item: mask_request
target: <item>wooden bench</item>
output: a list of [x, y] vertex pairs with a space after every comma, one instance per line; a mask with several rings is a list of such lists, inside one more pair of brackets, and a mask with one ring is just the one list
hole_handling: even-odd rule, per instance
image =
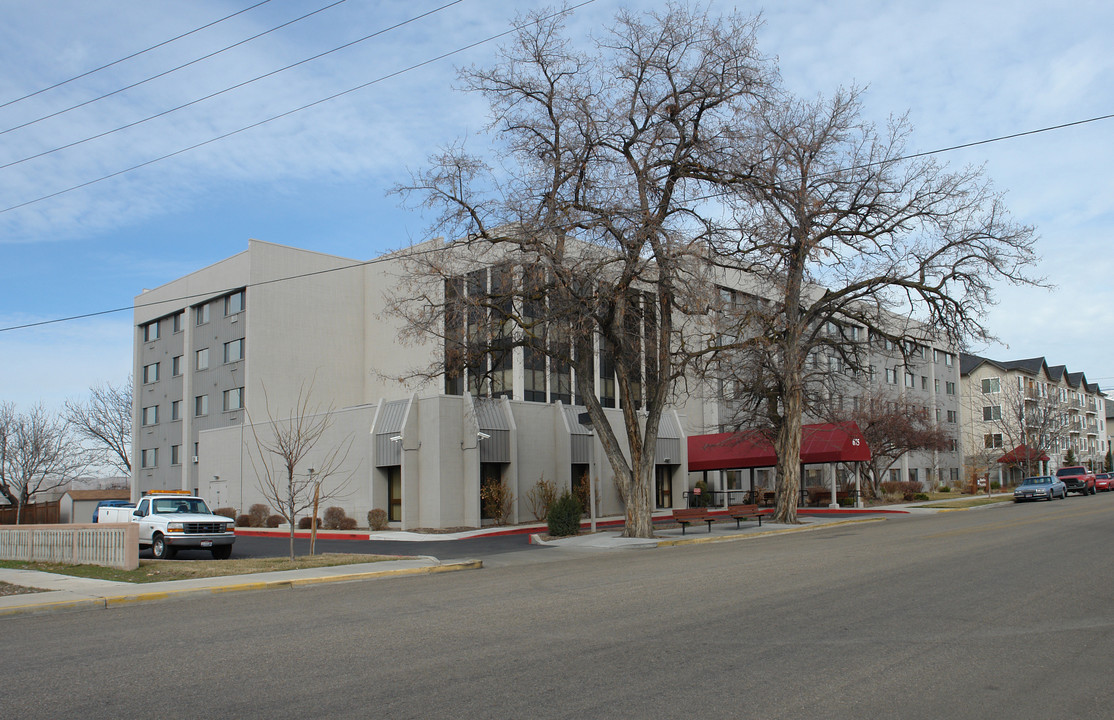
[[708, 523], [708, 530], [709, 534], [711, 530], [711, 525], [716, 519], [703, 508], [687, 508], [683, 509], [674, 509], [672, 519], [682, 526], [682, 534], [684, 535], [689, 523], [702, 521]]
[[746, 518], [756, 518], [760, 528], [762, 521], [762, 517], [757, 504], [747, 504], [745, 505], [732, 505], [728, 507], [728, 515], [737, 521], [737, 530], [741, 527], [740, 520]]

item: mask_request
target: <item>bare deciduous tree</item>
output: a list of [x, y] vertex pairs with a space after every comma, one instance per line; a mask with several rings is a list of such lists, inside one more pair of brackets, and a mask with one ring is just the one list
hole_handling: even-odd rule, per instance
[[[755, 19], [734, 15], [717, 18], [671, 5], [665, 13], [641, 16], [622, 12], [592, 54], [572, 50], [557, 16], [529, 15], [497, 66], [462, 72], [466, 89], [483, 94], [490, 103], [501, 144], [496, 151], [503, 165], [497, 173], [459, 146], [446, 150], [399, 192], [415, 195], [440, 214], [434, 229], [453, 238], [442, 253], [412, 254], [412, 281], [396, 304], [412, 338], [440, 337], [445, 342], [445, 355], [424, 371], [425, 376], [475, 379], [451, 391], [496, 395], [510, 390], [500, 376], [514, 347], [522, 347], [531, 382], [544, 375], [548, 358], [552, 394], [585, 406], [625, 504], [626, 536], [650, 537], [654, 454], [662, 411], [694, 351], [683, 324], [706, 313], [710, 289], [704, 251], [711, 222], [699, 212], [711, 172], [729, 157], [730, 126], [769, 82], [770, 70], [755, 50]], [[614, 430], [603, 408], [620, 407], [623, 426]], [[470, 271], [501, 262], [506, 269], [490, 276]], [[602, 387], [593, 385], [598, 368]]]
[[[862, 119], [859, 90], [841, 90], [829, 99], [807, 102], [784, 95], [765, 99], [737, 129], [738, 161], [721, 169], [716, 178], [733, 188], [738, 232], [723, 237], [718, 248], [723, 265], [755, 279], [762, 299], [741, 312], [729, 361], [750, 372], [739, 378], [744, 410], [738, 417], [739, 424], [759, 424], [774, 433], [779, 458], [775, 522], [796, 523], [800, 481], [799, 456], [802, 418], [811, 411], [808, 365], [817, 354], [835, 358], [853, 371], [863, 371], [863, 339], [851, 336], [852, 327], [896, 341], [900, 348], [923, 340], [926, 328], [955, 344], [990, 339], [983, 322], [997, 282], [1037, 284], [1026, 272], [1035, 262], [1033, 229], [1010, 221], [1002, 200], [977, 168], [948, 172], [929, 157], [907, 158], [906, 143], [912, 129], [905, 118], [895, 118], [880, 129]], [[921, 322], [895, 323], [899, 318], [916, 318]]]
[[[298, 516], [321, 502], [341, 497], [355, 470], [344, 467], [354, 439], [350, 435], [333, 446], [314, 452], [332, 425], [332, 408], [323, 408], [311, 405], [312, 383], [308, 389], [304, 386], [300, 389], [292, 414], [286, 419], [276, 419], [270, 407], [265, 386], [263, 390], [267, 421], [258, 425], [248, 416], [256, 451], [249, 455], [261, 491], [269, 503], [290, 526], [289, 557], [294, 558], [295, 524]], [[300, 472], [299, 468], [312, 452], [315, 456], [314, 466]], [[324, 491], [325, 481], [335, 475], [339, 480]]]
[[122, 387], [107, 383], [91, 387], [88, 401], [67, 400], [65, 404], [65, 415], [74, 432], [80, 437], [91, 444], [92, 464], [114, 468], [122, 474], [130, 477], [131, 471], [130, 456], [133, 420], [132, 415], [132, 383], [130, 377]]
[[867, 479], [870, 493], [879, 496], [879, 486], [892, 466], [906, 453], [922, 450], [929, 451], [944, 451], [950, 447], [953, 437], [935, 421], [928, 409], [899, 396], [892, 395], [882, 390], [872, 388], [855, 399], [855, 404], [850, 412], [830, 412], [829, 417], [832, 421], [851, 420], [859, 427], [871, 452], [871, 459], [867, 464], [870, 474]]
[[19, 523], [22, 510], [38, 494], [62, 488], [79, 476], [86, 466], [79, 452], [75, 452], [76, 443], [70, 426], [62, 419], [51, 415], [39, 404], [26, 413], [17, 412], [11, 403], [0, 404], [0, 494], [16, 507], [16, 522]]

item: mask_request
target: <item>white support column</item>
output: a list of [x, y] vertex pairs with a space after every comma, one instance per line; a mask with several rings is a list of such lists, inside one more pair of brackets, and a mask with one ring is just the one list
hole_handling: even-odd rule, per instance
[[861, 495], [860, 478], [860, 468], [859, 463], [855, 463], [854, 469], [854, 473], [856, 497], [855, 506], [860, 509], [864, 507]]
[[836, 480], [836, 468], [834, 463], [830, 463], [825, 466], [826, 471], [829, 475], [831, 492], [831, 500], [829, 508], [838, 508], [839, 506], [837, 499]]

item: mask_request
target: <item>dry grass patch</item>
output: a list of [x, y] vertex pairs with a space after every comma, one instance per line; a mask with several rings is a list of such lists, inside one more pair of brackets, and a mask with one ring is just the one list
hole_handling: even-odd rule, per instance
[[918, 508], [939, 509], [960, 509], [981, 506], [1003, 502], [1012, 502], [1012, 495], [1006, 496], [998, 496], [988, 497], [984, 495], [982, 496], [967, 496], [964, 498], [957, 498], [951, 502], [935, 502], [931, 504], [924, 504], [913, 506]]
[[46, 591], [41, 589], [23, 586], [0, 581], [0, 597], [22, 594], [37, 593]]
[[122, 570], [90, 565], [69, 565], [0, 561], [0, 567], [40, 571], [80, 577], [135, 583], [156, 582], [270, 572], [376, 562], [399, 559], [395, 556], [329, 553], [295, 558], [251, 558], [220, 560], [167, 560], [141, 559], [139, 568], [135, 570]]

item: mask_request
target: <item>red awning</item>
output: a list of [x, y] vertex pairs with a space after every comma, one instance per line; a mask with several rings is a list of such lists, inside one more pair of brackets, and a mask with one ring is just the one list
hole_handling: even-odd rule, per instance
[[[688, 437], [688, 466], [690, 471], [771, 467], [778, 463], [773, 444], [757, 431], [694, 436]], [[801, 463], [806, 464], [864, 461], [870, 460], [870, 450], [864, 437], [855, 423], [849, 422], [807, 425], [802, 427]]]
[[1008, 464], [1013, 464], [1036, 461], [1045, 462], [1050, 460], [1049, 456], [1041, 450], [1021, 444], [998, 459], [997, 463]]

